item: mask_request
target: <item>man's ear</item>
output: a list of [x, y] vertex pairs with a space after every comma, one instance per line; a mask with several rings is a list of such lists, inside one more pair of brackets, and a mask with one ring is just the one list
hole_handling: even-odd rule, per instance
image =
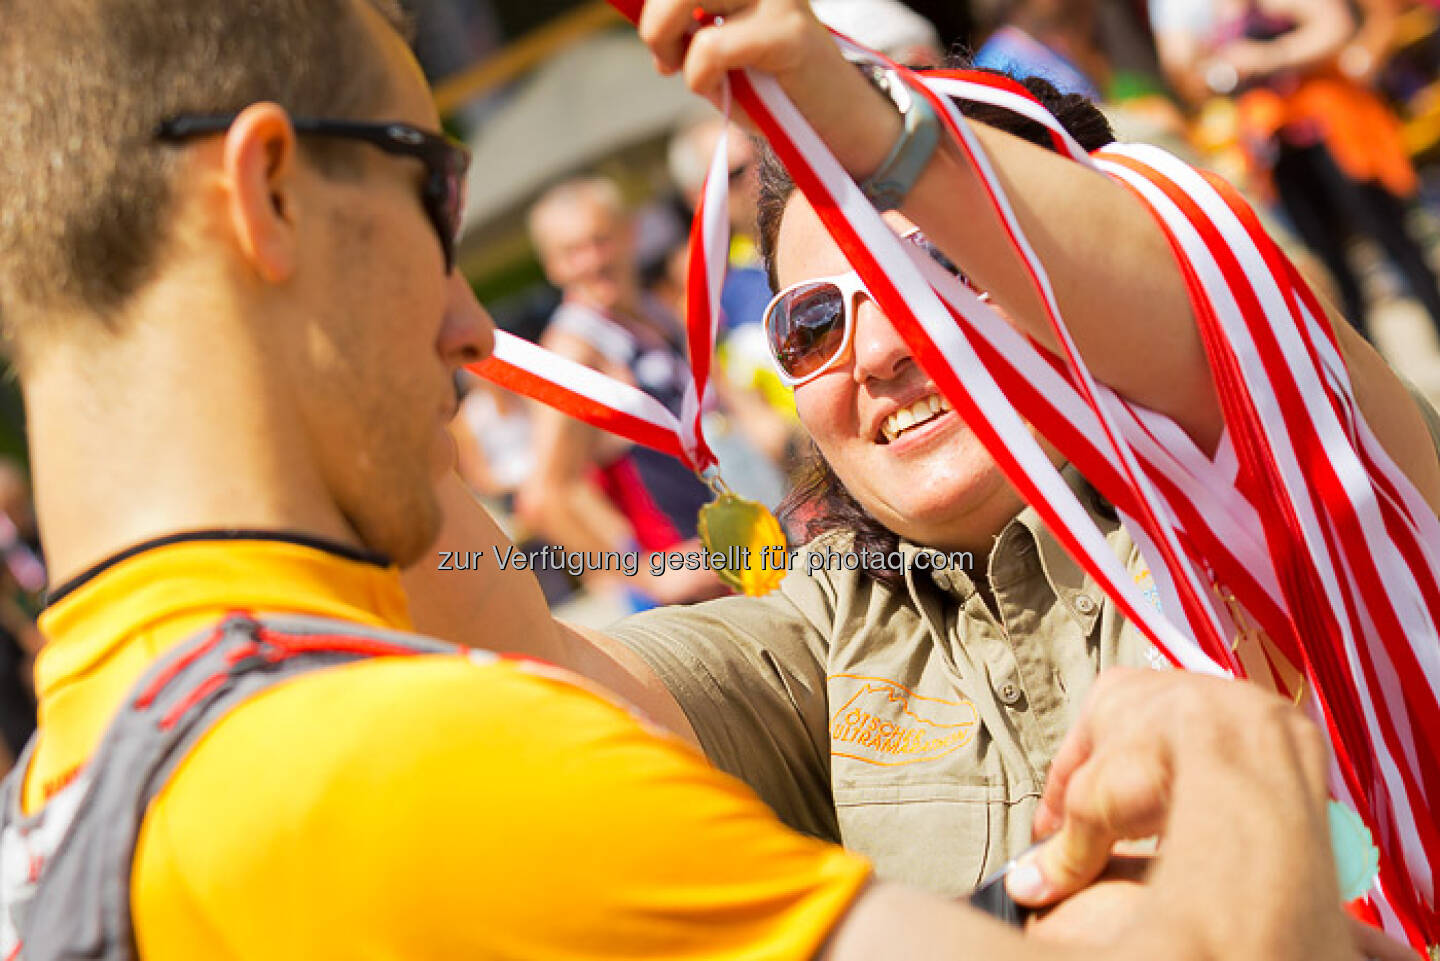
[[225, 137], [223, 164], [230, 191], [229, 216], [241, 254], [266, 283], [279, 283], [288, 279], [296, 267], [298, 247], [295, 168], [298, 145], [295, 132], [286, 111], [275, 103], [256, 103], [241, 111]]

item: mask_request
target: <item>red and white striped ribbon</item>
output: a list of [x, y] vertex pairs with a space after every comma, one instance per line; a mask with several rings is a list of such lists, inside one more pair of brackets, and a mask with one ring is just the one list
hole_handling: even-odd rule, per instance
[[[1052, 531], [1133, 621], [1172, 662], [1193, 670], [1219, 673], [1218, 662], [1229, 657], [1227, 645], [1219, 641], [1208, 651], [1163, 618], [1142, 597], [1074, 495], [1033, 438], [985, 365], [981, 363], [966, 333], [902, 244], [772, 79], [762, 74], [732, 74], [731, 83], [737, 100], [756, 122], [864, 281], [867, 289], [966, 423], [973, 429], [1026, 500], [1038, 510]], [[1047, 437], [1062, 424], [1033, 421]], [[977, 301], [973, 304], [983, 316], [991, 312]]]
[[497, 331], [494, 353], [487, 359], [466, 366], [470, 371], [508, 389], [558, 409], [596, 427], [675, 456], [696, 470], [702, 469], [697, 454], [686, 451], [680, 419], [647, 393], [505, 331]]
[[[1109, 556], [1077, 529], [1065, 538], [1056, 527], [1076, 523], [1054, 500], [1042, 504], [1033, 493], [1057, 486], [1039, 478], [1054, 471], [1024, 451], [1028, 439], [1013, 412], [988, 409], [998, 380], [1023, 413], [1126, 513], [1157, 574], [1164, 571], [1171, 610], [1214, 659], [1236, 670], [1224, 639], [1233, 629], [1213, 606], [1204, 572], [1230, 588], [1288, 658], [1301, 666], [1337, 750], [1343, 785], [1380, 841], [1389, 915], [1400, 920], [1412, 940], [1436, 937], [1433, 865], [1440, 846], [1434, 824], [1436, 706], [1440, 701], [1440, 653], [1434, 621], [1437, 546], [1435, 517], [1362, 424], [1333, 335], [1311, 295], [1234, 194], [1154, 150], [1118, 148], [1103, 152], [1102, 168], [1139, 192], [1175, 239], [1188, 233], [1176, 249], [1192, 285], [1241, 472], [1233, 483], [1216, 485], [1216, 466], [1157, 424], [1157, 416], [1125, 405], [1091, 380], [1059, 318], [1052, 290], [982, 151], [947, 103], [931, 101], [948, 113], [952, 134], [972, 162], [1047, 308], [1066, 363], [1050, 362], [1093, 418], [1053, 402], [1058, 385], [1021, 356], [1039, 351], [1022, 338], [1009, 338], [1009, 357], [987, 355], [984, 377], [968, 332], [989, 326], [982, 304], [951, 298], [962, 323], [947, 332], [937, 321], [932, 295], [897, 256], [898, 244], [772, 81], [751, 75], [736, 85], [737, 97], [771, 141], [886, 315], [1022, 492], [1123, 608], [1136, 606], [1105, 570]], [[966, 79], [952, 75], [935, 86], [988, 102], [1020, 96], [994, 82], [957, 92]], [[1143, 620], [1140, 624], [1175, 661], [1183, 647]], [[1076, 146], [1057, 133], [1059, 147], [1078, 159]], [[1165, 206], [1154, 190], [1189, 200]], [[1036, 104], [1020, 111], [1036, 120]]]
[[495, 352], [488, 358], [466, 368], [481, 377], [560, 410], [591, 425], [676, 457], [699, 475], [718, 463], [704, 436], [703, 421], [720, 315], [720, 295], [728, 259], [729, 234], [727, 133], [720, 136], [692, 226], [686, 285], [686, 328], [691, 380], [686, 386], [678, 416], [644, 392], [506, 332], [497, 330]]
[[[720, 298], [727, 268], [730, 237], [728, 136], [728, 124], [719, 137], [692, 224], [686, 283], [686, 325], [692, 383], [686, 393], [681, 415], [682, 441], [688, 450], [697, 451], [695, 459], [702, 469], [715, 463], [715, 457], [704, 442], [701, 405], [706, 395], [721, 313]], [[722, 109], [729, 114], [729, 87], [725, 85]]]
[[[1288, 507], [1278, 503], [1275, 490], [1250, 491], [1259, 503], [1273, 503], [1259, 515], [1270, 527], [1269, 542], [1308, 550], [1310, 557], [1275, 560], [1289, 574], [1309, 563], [1327, 588], [1292, 591], [1304, 599], [1294, 625], [1309, 642], [1296, 641], [1336, 743], [1351, 798], [1377, 834], [1383, 852], [1410, 880], [1418, 899], [1404, 915], [1433, 917], [1435, 840], [1431, 800], [1435, 789], [1433, 748], [1416, 749], [1433, 741], [1436, 668], [1433, 625], [1417, 581], [1434, 579], [1433, 554], [1411, 520], [1431, 514], [1422, 504], [1408, 503], [1411, 516], [1400, 523], [1383, 522], [1373, 515], [1365, 522], [1368, 481], [1354, 467], [1353, 430], [1336, 439], [1331, 407], [1345, 410], [1354, 426], [1360, 422], [1342, 376], [1344, 369], [1318, 307], [1305, 304], [1309, 292], [1296, 287], [1294, 301], [1304, 307], [1302, 334], [1329, 347], [1324, 369], [1331, 406], [1273, 395], [1259, 399], [1286, 417], [1273, 450], [1258, 455], [1286, 461], [1290, 475], [1306, 481], [1332, 473], [1331, 502], [1346, 497], [1321, 518], [1313, 506], [1297, 524], [1275, 524]], [[1240, 234], [1218, 208], [1208, 223], [1229, 229], [1222, 243], [1205, 242], [1198, 230], [1189, 239], [1189, 257], [1209, 278], [1215, 300], [1242, 288], [1207, 257], [1255, 256], [1269, 241], [1252, 225]], [[1382, 501], [1409, 501], [1414, 493], [1370, 436], [1359, 451], [1382, 489]], [[1274, 355], [1240, 341], [1251, 365], [1263, 365], [1249, 380], [1261, 392], [1297, 383], [1289, 369], [1276, 369]], [[1242, 296], [1232, 311], [1217, 311], [1233, 319], [1237, 339], [1261, 324], [1274, 314], [1256, 313], [1259, 298]], [[1276, 297], [1276, 276], [1294, 285], [1288, 271], [1250, 272], [1264, 296]], [[1306, 439], [1306, 418], [1315, 418], [1333, 437], [1316, 442], [1314, 428]], [[1335, 491], [1336, 460], [1349, 469], [1350, 487]], [[1288, 440], [1295, 435], [1310, 447], [1302, 462]], [[1201, 188], [1212, 184], [1187, 184], [1198, 197], [1216, 195]], [[1376, 566], [1384, 567], [1390, 588], [1377, 583]], [[1391, 898], [1405, 898], [1405, 892], [1391, 882]], [[1406, 665], [1402, 674], [1394, 670], [1396, 660]], [[1351, 530], [1342, 530], [1349, 509]]]

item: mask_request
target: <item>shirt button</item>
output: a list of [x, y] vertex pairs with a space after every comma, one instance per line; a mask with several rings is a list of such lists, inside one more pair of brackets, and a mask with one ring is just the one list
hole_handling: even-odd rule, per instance
[[1013, 683], [1006, 683], [1000, 688], [999, 695], [1004, 703], [1012, 706], [1020, 700], [1021, 692], [1017, 685]]
[[1081, 594], [1077, 597], [1075, 601], [1076, 610], [1083, 615], [1088, 615], [1093, 613], [1096, 609], [1096, 603], [1090, 596]]

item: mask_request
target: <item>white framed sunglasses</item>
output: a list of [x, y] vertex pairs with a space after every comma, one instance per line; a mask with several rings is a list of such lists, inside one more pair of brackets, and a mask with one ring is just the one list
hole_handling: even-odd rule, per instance
[[796, 283], [777, 293], [766, 308], [763, 319], [763, 328], [772, 361], [782, 382], [793, 388], [814, 379], [834, 367], [847, 354], [853, 336], [855, 299], [860, 293], [868, 293], [858, 273], [852, 270], [841, 274]]
[[[767, 305], [763, 318], [763, 328], [772, 361], [782, 382], [792, 388], [805, 384], [838, 365], [848, 352], [852, 342], [857, 294], [870, 295], [858, 273], [852, 270], [844, 273], [798, 282], [778, 292]], [[974, 289], [963, 273], [915, 227], [900, 238], [919, 247], [949, 272]], [[988, 295], [981, 294], [981, 300], [988, 300]]]

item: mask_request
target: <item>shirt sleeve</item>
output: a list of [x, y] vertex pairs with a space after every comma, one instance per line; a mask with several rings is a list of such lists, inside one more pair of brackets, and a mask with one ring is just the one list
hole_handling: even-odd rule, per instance
[[743, 780], [792, 828], [816, 837], [838, 842], [839, 831], [830, 789], [828, 714], [824, 652], [827, 639], [820, 625], [830, 623], [825, 593], [811, 578], [792, 572], [779, 590], [763, 598], [733, 597], [690, 606], [657, 609], [627, 618], [607, 631], [647, 663], [679, 703], [710, 761], [722, 770]]
[[[170, 911], [201, 912], [228, 956], [279, 958], [338, 957], [474, 958], [704, 961], [812, 958], [868, 880], [869, 864], [841, 849], [789, 831], [742, 784], [714, 769], [679, 740], [650, 733], [621, 706], [570, 682], [553, 669], [503, 662], [481, 668], [456, 658], [414, 658], [412, 663], [374, 662], [299, 681], [228, 717], [184, 766], [147, 819], [146, 848], [135, 883], [137, 932], [147, 958], [185, 957], [162, 950]], [[274, 739], [283, 730], [319, 743], [313, 750], [276, 754]], [[223, 956], [213, 943], [203, 956]], [[309, 726], [291, 728], [303, 714]]]

